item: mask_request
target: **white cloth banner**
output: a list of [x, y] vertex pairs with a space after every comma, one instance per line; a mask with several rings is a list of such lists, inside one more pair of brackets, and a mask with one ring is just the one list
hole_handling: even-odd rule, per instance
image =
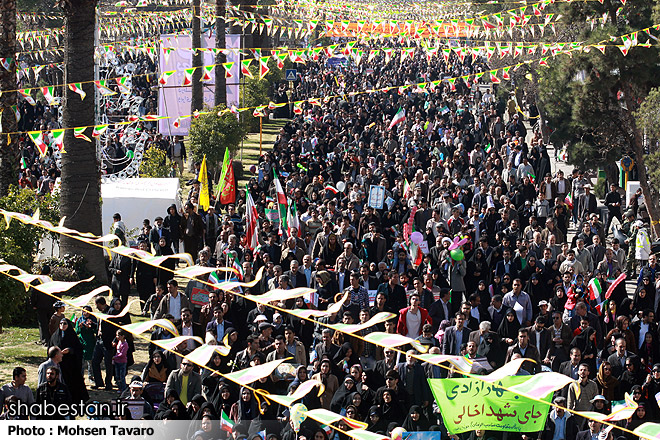
[[[192, 67], [191, 37], [187, 35], [163, 35], [159, 38], [161, 47], [170, 48], [177, 48], [166, 55], [161, 48], [159, 55], [159, 72], [177, 70], [168, 80], [165, 86], [159, 85], [159, 102], [158, 115], [170, 117], [159, 121], [158, 131], [164, 135], [188, 135], [191, 122], [190, 118], [181, 119], [178, 129], [173, 125], [178, 115], [191, 115], [191, 102], [192, 90], [190, 86], [182, 86], [184, 79], [184, 69]], [[231, 69], [232, 78], [227, 78], [226, 92], [227, 96], [227, 106], [239, 105], [240, 56], [238, 51], [230, 51], [226, 57], [226, 61], [235, 63]], [[211, 71], [211, 81], [203, 82], [205, 104], [213, 108], [214, 95], [215, 73]], [[226, 49], [240, 49], [240, 34], [227, 34], [226, 39]], [[207, 66], [215, 64], [214, 52], [208, 51], [203, 51], [203, 65]], [[203, 36], [201, 46], [210, 48], [215, 47], [215, 37]]]

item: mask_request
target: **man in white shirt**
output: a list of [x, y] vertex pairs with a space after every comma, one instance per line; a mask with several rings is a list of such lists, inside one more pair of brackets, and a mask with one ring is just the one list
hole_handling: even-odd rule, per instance
[[186, 295], [178, 292], [178, 282], [173, 279], [167, 282], [168, 294], [163, 297], [155, 314], [155, 319], [160, 319], [164, 315], [168, 313], [172, 315], [176, 320], [181, 319], [181, 311], [185, 308], [191, 308], [191, 303]]

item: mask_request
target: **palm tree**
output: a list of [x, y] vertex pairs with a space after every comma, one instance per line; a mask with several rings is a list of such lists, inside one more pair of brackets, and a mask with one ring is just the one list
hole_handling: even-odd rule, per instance
[[[226, 81], [224, 69], [222, 63], [226, 62], [226, 57], [224, 53], [218, 51], [215, 61], [215, 82], [214, 105], [226, 104]], [[226, 10], [226, 0], [216, 0], [215, 9], [216, 20], [215, 25], [216, 36], [215, 47], [219, 49], [226, 49], [226, 44], [225, 36], [226, 30], [225, 22]]]
[[[64, 57], [65, 70], [64, 83], [83, 82], [83, 89], [87, 94], [87, 98], [82, 101], [79, 95], [67, 88], [64, 89], [63, 112], [63, 126], [69, 128], [94, 125], [95, 105], [93, 84], [87, 81], [94, 79], [94, 52], [97, 0], [60, 0], [59, 5], [64, 11], [65, 44]], [[75, 138], [72, 130], [66, 130], [64, 141], [66, 153], [62, 155], [61, 215], [66, 217], [65, 226], [81, 231], [102, 235], [100, 196], [100, 165], [95, 146], [84, 140]], [[103, 253], [100, 248], [88, 245], [81, 241], [61, 236], [61, 254], [81, 254], [85, 256], [88, 268], [100, 282], [106, 282], [107, 277]]]
[[[11, 92], [4, 92], [0, 94], [0, 132], [9, 133], [17, 131], [17, 124], [12, 106], [17, 104], [17, 98], [16, 63], [12, 61], [7, 71], [4, 67], [0, 67], [0, 91], [15, 90]], [[17, 183], [18, 155], [18, 136], [0, 135], [0, 198], [8, 195], [9, 185]], [[0, 0], [0, 48], [0, 58], [15, 60], [16, 44], [16, 0]]]
[[[197, 110], [202, 110], [203, 104], [203, 85], [200, 81], [202, 77], [202, 69], [203, 63], [202, 52], [198, 50], [193, 50], [192, 67], [197, 67], [193, 73], [192, 78], [192, 84], [191, 113]], [[200, 0], [193, 0], [192, 7], [193, 16], [192, 19], [192, 48], [201, 48], [201, 16]]]

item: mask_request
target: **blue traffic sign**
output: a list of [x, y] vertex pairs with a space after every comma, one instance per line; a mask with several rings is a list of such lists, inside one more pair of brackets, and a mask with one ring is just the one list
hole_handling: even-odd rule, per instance
[[297, 77], [297, 69], [286, 69], [285, 76], [286, 80], [289, 81], [296, 81]]

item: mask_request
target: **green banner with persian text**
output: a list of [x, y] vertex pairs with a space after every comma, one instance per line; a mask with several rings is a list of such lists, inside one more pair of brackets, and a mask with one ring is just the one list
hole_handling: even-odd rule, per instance
[[[538, 402], [509, 391], [505, 389], [524, 382], [533, 376], [508, 376], [493, 383], [489, 383], [482, 380], [466, 378], [450, 379], [429, 379], [428, 381], [443, 418], [445, 426], [450, 434], [456, 434], [478, 429], [515, 432], [537, 432], [544, 429], [550, 405]], [[552, 397], [551, 392], [543, 400], [549, 403]]]

